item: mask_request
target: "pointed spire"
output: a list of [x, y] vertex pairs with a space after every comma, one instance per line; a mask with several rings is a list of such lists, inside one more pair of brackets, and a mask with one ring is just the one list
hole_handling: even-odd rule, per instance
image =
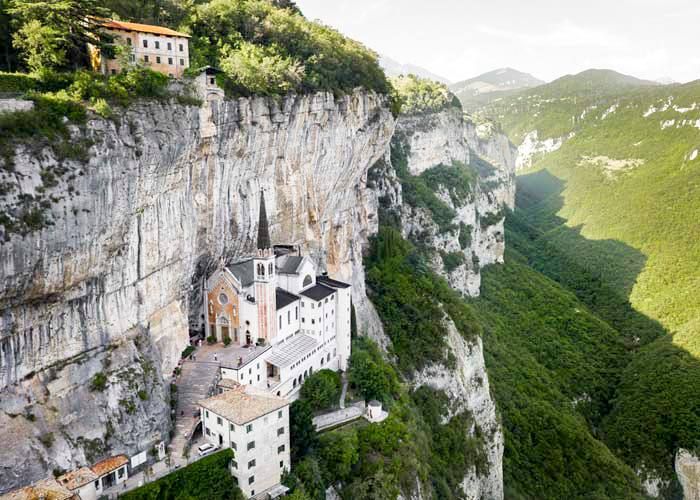
[[263, 191], [261, 189], [260, 196], [260, 202], [259, 219], [257, 241], [257, 249], [262, 250], [270, 249], [272, 247], [270, 235]]

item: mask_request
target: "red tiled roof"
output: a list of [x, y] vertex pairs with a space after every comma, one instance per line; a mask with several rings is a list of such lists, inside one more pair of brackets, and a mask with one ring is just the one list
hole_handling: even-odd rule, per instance
[[91, 466], [90, 468], [99, 478], [111, 472], [128, 463], [128, 458], [124, 455], [116, 455], [118, 456], [111, 457], [101, 461]]
[[89, 467], [83, 467], [67, 473], [57, 478], [58, 482], [71, 491], [79, 488], [99, 478]]
[[172, 30], [164, 27], [144, 24], [112, 20], [106, 20], [101, 23], [101, 26], [107, 29], [117, 29], [129, 31], [143, 32], [148, 33], [178, 37], [183, 37], [190, 38], [190, 35]]

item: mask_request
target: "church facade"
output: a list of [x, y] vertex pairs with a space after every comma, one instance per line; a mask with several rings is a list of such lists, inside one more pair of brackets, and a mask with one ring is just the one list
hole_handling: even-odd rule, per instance
[[320, 369], [346, 370], [350, 354], [351, 330], [351, 285], [320, 274], [313, 260], [291, 246], [272, 246], [263, 194], [261, 193], [256, 253], [251, 257], [218, 269], [208, 278], [203, 302], [206, 337], [230, 344], [221, 358], [221, 378], [265, 389], [271, 393], [283, 397], [294, 396], [307, 376]]

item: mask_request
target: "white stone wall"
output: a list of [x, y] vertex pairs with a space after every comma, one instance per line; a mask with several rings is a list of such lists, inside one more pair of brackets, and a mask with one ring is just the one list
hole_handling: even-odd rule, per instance
[[300, 301], [295, 301], [285, 307], [276, 311], [276, 319], [277, 335], [274, 344], [282, 340], [286, 339], [290, 336], [299, 331], [301, 323]]
[[[205, 437], [208, 442], [223, 448], [234, 448], [234, 454], [235, 466], [233, 471], [240, 487], [246, 497], [259, 493], [280, 483], [283, 470], [290, 470], [289, 417], [289, 406], [280, 409], [258, 418], [245, 425], [236, 425], [211, 411], [203, 409], [203, 429], [209, 429], [209, 433], [205, 432]], [[251, 442], [255, 442], [255, 447], [249, 450], [247, 445]], [[255, 459], [255, 465], [249, 468], [249, 463]], [[249, 433], [247, 429], [248, 424], [253, 426]], [[253, 483], [249, 483], [250, 477], [254, 477]], [[283, 451], [278, 451], [281, 446], [285, 447]], [[217, 418], [221, 420], [221, 424], [217, 423]], [[284, 432], [279, 434], [279, 428]]]

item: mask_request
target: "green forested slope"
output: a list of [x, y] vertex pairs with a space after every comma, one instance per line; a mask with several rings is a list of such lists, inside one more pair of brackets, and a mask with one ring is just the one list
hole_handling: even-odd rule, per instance
[[[595, 314], [617, 331], [630, 353], [610, 375], [612, 397], [607, 404], [609, 411], [596, 425], [597, 435], [620, 457], [635, 469], [644, 469], [669, 480], [673, 477], [673, 455], [680, 447], [698, 450], [700, 439], [700, 300], [700, 275], [700, 82], [669, 86], [654, 86], [609, 72], [589, 72], [528, 91], [484, 112], [498, 118], [515, 143], [531, 130], [538, 130], [540, 138], [570, 136], [559, 150], [540, 158], [530, 171], [521, 173], [518, 182], [518, 214], [511, 218], [508, 245], [525, 254], [530, 265], [574, 293]], [[485, 299], [489, 296], [489, 276], [485, 286]]]

